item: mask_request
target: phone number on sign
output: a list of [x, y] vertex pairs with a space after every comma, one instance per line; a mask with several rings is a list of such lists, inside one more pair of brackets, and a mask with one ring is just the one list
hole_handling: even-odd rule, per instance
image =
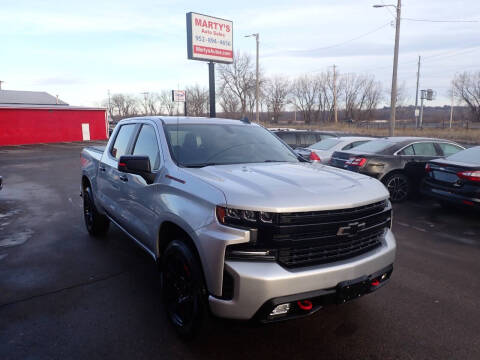
[[201, 36], [196, 34], [195, 39], [198, 42], [217, 44], [224, 46], [231, 46], [231, 41], [225, 40], [218, 40], [214, 38]]

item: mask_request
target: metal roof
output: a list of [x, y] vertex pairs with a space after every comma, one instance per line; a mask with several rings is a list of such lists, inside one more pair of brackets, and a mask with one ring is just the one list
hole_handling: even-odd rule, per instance
[[6, 90], [0, 90], [0, 105], [45, 105], [66, 106], [69, 104], [59, 99], [57, 104], [57, 98], [51, 95], [46, 92], [28, 91]]
[[84, 107], [80, 106], [60, 105], [33, 105], [17, 104], [19, 105], [13, 104], [0, 104], [0, 109], [17, 109], [40, 110], [55, 110], [59, 111], [68, 110], [98, 110], [107, 111], [107, 108], [97, 107]]

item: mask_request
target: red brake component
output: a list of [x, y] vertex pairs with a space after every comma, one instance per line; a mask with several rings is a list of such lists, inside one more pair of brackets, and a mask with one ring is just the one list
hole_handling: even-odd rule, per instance
[[185, 264], [183, 264], [184, 271], [186, 272], [187, 276], [190, 276], [190, 271], [189, 267]]
[[297, 304], [300, 309], [307, 311], [311, 310], [313, 307], [313, 305], [311, 301], [309, 300], [304, 300], [300, 301], [297, 301]]
[[371, 285], [374, 286], [378, 286], [380, 283], [381, 282], [377, 279], [373, 279], [375, 280], [372, 280]]

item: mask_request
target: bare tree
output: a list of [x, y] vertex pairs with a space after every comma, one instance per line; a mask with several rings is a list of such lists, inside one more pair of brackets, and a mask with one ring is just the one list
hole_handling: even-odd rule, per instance
[[170, 115], [170, 116], [174, 115], [175, 110], [176, 108], [176, 104], [172, 101], [171, 92], [172, 91], [164, 90], [159, 94], [159, 99], [158, 99], [160, 106], [161, 110], [160, 113], [166, 115]]
[[359, 90], [357, 95], [357, 99], [354, 110], [355, 116], [358, 120], [369, 120], [373, 118], [376, 109], [378, 105], [382, 98], [382, 88], [381, 83], [376, 81], [373, 75], [371, 76], [366, 75], [362, 77], [362, 81], [359, 82]]
[[205, 87], [201, 87], [197, 84], [186, 88], [186, 92], [187, 112], [189, 116], [204, 116], [208, 112], [209, 96], [209, 92]]
[[341, 77], [338, 87], [345, 110], [345, 118], [348, 119], [364, 120], [373, 118], [376, 109], [383, 96], [381, 83], [375, 80], [374, 75], [359, 75], [351, 73]]
[[343, 98], [345, 109], [345, 119], [354, 119], [355, 114], [358, 110], [360, 105], [359, 103], [361, 96], [362, 88], [364, 88], [366, 79], [362, 76], [359, 76], [353, 73], [345, 74], [341, 79], [343, 94]]
[[371, 120], [375, 117], [375, 113], [378, 106], [383, 97], [382, 84], [372, 77], [366, 81], [366, 85], [364, 91], [364, 98], [363, 105], [364, 103], [363, 119]]
[[[403, 81], [397, 88], [397, 93], [396, 106], [398, 107], [402, 107], [406, 105], [409, 99], [408, 93], [405, 81]], [[390, 91], [389, 89], [389, 93], [390, 95]]]
[[219, 100], [219, 102], [223, 112], [224, 112], [226, 117], [228, 117], [233, 118], [237, 116], [240, 110], [240, 102], [237, 96], [232, 92], [228, 89], [224, 89], [223, 91], [219, 93], [220, 102]]
[[294, 80], [292, 86], [291, 91], [292, 97], [291, 102], [295, 107], [302, 115], [303, 119], [306, 124], [311, 124], [314, 120], [319, 89], [318, 88], [318, 81], [314, 78], [304, 75]]
[[[467, 105], [470, 111], [472, 121], [480, 121], [480, 71], [478, 72], [465, 72], [461, 74], [456, 75], [452, 82], [453, 92], [454, 96], [461, 100], [461, 102]], [[468, 121], [467, 126], [468, 128]]]
[[248, 54], [243, 54], [236, 52], [234, 56], [232, 64], [224, 65], [220, 65], [218, 68], [218, 80], [220, 97], [225, 90], [228, 93], [227, 98], [231, 98], [232, 95], [237, 97], [240, 105], [241, 118], [247, 114], [247, 107], [249, 98], [255, 91], [256, 74], [255, 69], [255, 65], [251, 58]]
[[273, 78], [266, 80], [264, 88], [264, 96], [265, 102], [267, 106], [268, 111], [272, 112], [273, 120], [274, 123], [277, 123], [280, 115], [286, 106], [291, 87], [290, 82], [287, 78], [280, 76], [274, 76]]
[[120, 94], [115, 94], [111, 96], [111, 104], [112, 112], [122, 118], [134, 115], [136, 115], [138, 111], [138, 99], [131, 95], [127, 94], [122, 94], [118, 93]]

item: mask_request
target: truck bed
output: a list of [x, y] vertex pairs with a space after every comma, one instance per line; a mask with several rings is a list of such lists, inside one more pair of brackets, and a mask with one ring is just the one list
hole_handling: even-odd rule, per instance
[[84, 150], [88, 150], [102, 154], [103, 154], [104, 150], [105, 150], [106, 146], [88, 146], [90, 147], [85, 147]]

